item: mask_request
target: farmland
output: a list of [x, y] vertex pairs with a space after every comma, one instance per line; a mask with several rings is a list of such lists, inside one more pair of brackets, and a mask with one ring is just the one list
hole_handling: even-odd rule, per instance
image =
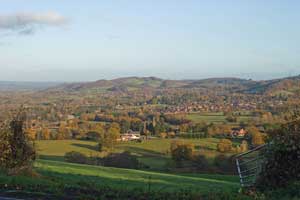
[[[208, 113], [195, 113], [187, 114], [187, 118], [196, 123], [199, 122], [216, 123], [228, 123], [227, 119], [226, 121], [226, 116], [222, 113], [224, 112], [210, 112]], [[240, 122], [246, 122], [253, 118], [252, 116], [246, 114], [237, 117], [237, 123], [232, 123], [235, 124], [236, 124]]]
[[[160, 170], [164, 168], [166, 164], [170, 159], [169, 153], [170, 149], [171, 139], [155, 139], [151, 140], [147, 140], [142, 143], [132, 142], [120, 143], [116, 146], [115, 151], [117, 152], [128, 151], [134, 155], [137, 156], [140, 162], [155, 170]], [[37, 141], [36, 144], [39, 156], [44, 159], [48, 159], [52, 160], [63, 161], [64, 160], [63, 156], [68, 152], [74, 151], [82, 153], [88, 156], [103, 156], [103, 153], [98, 152], [98, 143], [93, 141], [73, 140], [63, 140], [59, 141], [55, 140], [49, 140], [47, 141]], [[216, 150], [219, 139], [213, 138], [207, 138], [203, 139], [186, 139], [182, 141], [193, 143], [195, 147], [200, 153], [204, 155], [208, 158], [214, 158], [218, 153]]]

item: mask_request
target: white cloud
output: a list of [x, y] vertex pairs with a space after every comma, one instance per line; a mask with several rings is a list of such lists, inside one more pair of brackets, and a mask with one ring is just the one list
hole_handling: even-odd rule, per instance
[[27, 34], [32, 34], [37, 30], [47, 26], [54, 26], [58, 27], [66, 25], [68, 21], [65, 17], [57, 13], [53, 12], [47, 12], [43, 13], [18, 13], [7, 15], [0, 15], [0, 31], [7, 31], [13, 33], [22, 34], [29, 35]]

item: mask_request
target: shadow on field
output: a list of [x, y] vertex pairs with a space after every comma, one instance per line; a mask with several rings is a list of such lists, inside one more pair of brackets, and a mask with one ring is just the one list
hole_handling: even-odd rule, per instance
[[[157, 173], [149, 173], [141, 171], [130, 171], [125, 170], [121, 171], [107, 168], [99, 168], [99, 176], [89, 175], [84, 175], [82, 174], [90, 171], [84, 171], [77, 173], [59, 172], [49, 171], [41, 169], [37, 171], [49, 179], [57, 184], [61, 183], [63, 185], [70, 182], [70, 185], [79, 185], [83, 187], [92, 191], [102, 187], [108, 186], [110, 187], [124, 189], [137, 189], [137, 188], [146, 190], [150, 188], [155, 190], [164, 191], [175, 191], [179, 189], [185, 189], [201, 191], [214, 190], [226, 190], [237, 189], [239, 186], [238, 182], [229, 178], [227, 181], [224, 177], [222, 178], [219, 177], [213, 178], [211, 176], [205, 177], [199, 177], [191, 175], [176, 175]], [[75, 169], [80, 169], [84, 168], [84, 166], [69, 165]], [[104, 173], [107, 170], [112, 170], [111, 175], [105, 174], [101, 175], [103, 169]]]
[[70, 145], [74, 146], [84, 148], [95, 151], [98, 151], [98, 146], [96, 145], [83, 144], [77, 143], [73, 143]]
[[164, 154], [162, 153], [151, 150], [149, 150], [141, 148], [128, 146], [123, 146], [126, 148], [124, 148], [125, 150], [130, 152], [133, 153], [141, 154], [143, 156], [164, 156]]
[[38, 158], [41, 159], [47, 160], [60, 161], [64, 161], [64, 156], [60, 156], [48, 155], [39, 155]]
[[215, 151], [215, 148], [214, 148], [207, 146], [195, 145], [195, 149], [198, 150], [208, 150]]

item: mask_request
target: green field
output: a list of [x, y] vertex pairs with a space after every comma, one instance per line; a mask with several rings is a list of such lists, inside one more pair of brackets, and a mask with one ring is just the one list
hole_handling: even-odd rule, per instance
[[221, 123], [226, 122], [225, 115], [224, 117], [223, 113], [192, 113], [187, 115], [187, 118], [197, 123], [198, 122], [217, 123]]
[[[215, 123], [222, 123], [227, 122], [226, 117], [222, 112], [218, 112], [216, 113], [192, 113], [187, 115], [187, 117], [190, 121], [191, 120], [196, 123], [198, 122]], [[232, 124], [236, 124], [240, 122], [245, 122], [249, 121], [252, 117], [249, 115], [242, 115], [237, 117], [237, 123], [229, 123]]]
[[[191, 192], [202, 193], [202, 194], [220, 192], [234, 192], [236, 193], [239, 187], [238, 178], [233, 176], [197, 174], [172, 174], [135, 170], [104, 167], [83, 165], [54, 161], [38, 160], [35, 164], [35, 169], [41, 176], [33, 178], [25, 177], [8, 177], [0, 173], [0, 185], [6, 184], [8, 188], [13, 187], [17, 183], [19, 190], [35, 191], [39, 188], [39, 192], [48, 193], [55, 193], [62, 194], [66, 189], [74, 187], [78, 189], [79, 187], [86, 188], [90, 190], [99, 190], [108, 187], [112, 188], [115, 190], [126, 190], [128, 191], [136, 189], [148, 191], [173, 192], [186, 189], [187, 189]], [[0, 190], [0, 194], [4, 192]]]
[[[156, 170], [163, 170], [170, 159], [169, 150], [172, 139], [154, 139], [152, 140], [148, 140], [141, 143], [133, 142], [124, 142], [120, 143], [115, 147], [115, 151], [118, 152], [128, 151], [134, 155], [138, 156], [139, 161], [147, 166], [151, 169]], [[43, 159], [52, 160], [63, 161], [65, 153], [72, 151], [80, 152], [88, 156], [104, 156], [97, 149], [97, 142], [90, 141], [76, 140], [46, 140], [44, 141], [37, 141], [36, 146], [38, 151], [38, 155]], [[218, 153], [216, 150], [219, 139], [213, 138], [205, 138], [201, 139], [186, 139], [182, 140], [194, 144], [196, 149], [199, 153], [204, 155], [208, 158], [214, 158]]]

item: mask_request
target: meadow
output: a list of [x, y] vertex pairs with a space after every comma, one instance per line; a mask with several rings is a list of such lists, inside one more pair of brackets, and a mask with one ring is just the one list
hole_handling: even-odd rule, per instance
[[[156, 192], [173, 194], [184, 190], [188, 191], [188, 195], [197, 194], [205, 195], [210, 194], [225, 193], [229, 195], [237, 193], [239, 186], [238, 178], [233, 176], [198, 174], [175, 174], [154, 172], [106, 167], [82, 165], [62, 162], [58, 161], [40, 160], [35, 162], [35, 169], [38, 174], [34, 177], [9, 177], [0, 172], [0, 186], [6, 186], [5, 190], [0, 190], [0, 194], [11, 195], [17, 196], [18, 192], [22, 196], [26, 195], [35, 196], [46, 196], [50, 198], [49, 194], [54, 195], [54, 199], [64, 195], [69, 194], [64, 199], [81, 199], [88, 198], [89, 195], [95, 195], [100, 199], [111, 199], [105, 195], [125, 195], [124, 199], [128, 199], [128, 195], [139, 195], [134, 199], [140, 199], [141, 195], [147, 193], [149, 195]], [[152, 199], [150, 195], [146, 199]], [[176, 199], [183, 199], [179, 197], [175, 198]], [[96, 199], [96, 196], [90, 199]], [[109, 196], [114, 198], [117, 196]]]
[[187, 118], [192, 121], [196, 123], [200, 122], [213, 123], [219, 124], [224, 123], [228, 123], [234, 125], [236, 125], [241, 122], [246, 122], [253, 118], [250, 114], [246, 113], [242, 113], [242, 115], [237, 117], [237, 122], [235, 123], [230, 123], [226, 120], [226, 116], [222, 113], [224, 112], [209, 112], [205, 113], [193, 113], [187, 114]]
[[[166, 164], [170, 161], [170, 157], [169, 152], [172, 139], [150, 139], [152, 140], [143, 141], [142, 143], [132, 142], [121, 142], [117, 144], [114, 151], [117, 152], [122, 152], [127, 151], [136, 156], [139, 160], [142, 163], [152, 170], [164, 170]], [[65, 153], [73, 151], [79, 152], [84, 154], [87, 156], [104, 156], [104, 154], [98, 151], [98, 143], [93, 141], [75, 140], [44, 140], [40, 141], [36, 141], [36, 147], [40, 158], [49, 160], [64, 161], [64, 157]], [[215, 138], [205, 138], [201, 139], [187, 139], [181, 140], [189, 143], [193, 143], [197, 152], [204, 155], [211, 161], [215, 156], [219, 154], [216, 150], [219, 139]]]

